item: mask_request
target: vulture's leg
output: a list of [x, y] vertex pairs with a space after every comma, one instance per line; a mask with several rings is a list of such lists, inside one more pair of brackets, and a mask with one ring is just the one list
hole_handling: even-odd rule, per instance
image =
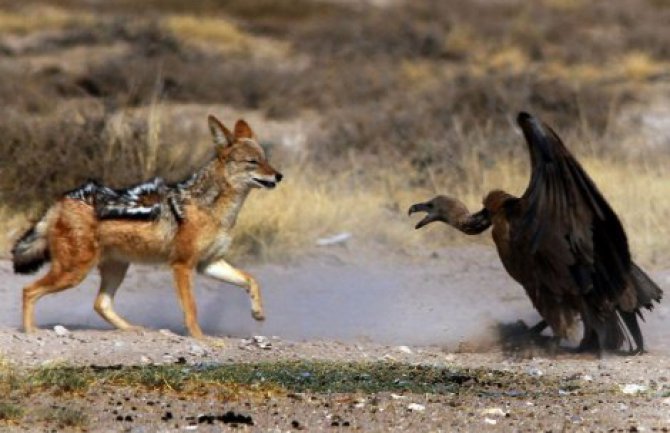
[[630, 354], [641, 354], [645, 352], [644, 348], [644, 344], [642, 335], [637, 319], [635, 312], [629, 312], [619, 311], [620, 315], [627, 327], [633, 338], [635, 342], [636, 347], [634, 350], [631, 348]]
[[528, 329], [528, 333], [530, 334], [534, 334], [538, 335], [542, 333], [548, 326], [548, 323], [544, 320], [542, 320], [532, 327]]
[[576, 350], [579, 353], [591, 352], [595, 352], [598, 348], [598, 338], [596, 333], [593, 329], [586, 328], [584, 331], [584, 335], [579, 345]]

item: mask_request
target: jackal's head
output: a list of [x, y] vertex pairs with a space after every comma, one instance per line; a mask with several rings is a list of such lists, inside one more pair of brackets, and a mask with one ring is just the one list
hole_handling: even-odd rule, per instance
[[247, 123], [243, 120], [238, 120], [235, 125], [233, 133], [229, 130], [215, 117], [211, 115], [207, 118], [216, 148], [217, 157], [221, 164], [221, 168], [225, 174], [226, 180], [236, 187], [273, 188], [282, 180], [283, 175], [271, 166], [267, 160], [264, 150], [255, 139], [255, 135]]

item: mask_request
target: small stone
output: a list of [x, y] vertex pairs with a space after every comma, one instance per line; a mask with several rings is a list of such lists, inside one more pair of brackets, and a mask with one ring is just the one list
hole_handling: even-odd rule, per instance
[[622, 393], [627, 394], [638, 394], [647, 391], [648, 387], [646, 385], [634, 384], [627, 384], [623, 385], [620, 385], [620, 389]]
[[259, 336], [254, 336], [253, 339], [254, 342], [259, 348], [267, 350], [271, 349], [272, 344], [271, 343], [267, 337], [258, 335]]
[[499, 407], [491, 407], [493, 408], [489, 408], [482, 410], [481, 414], [484, 415], [497, 416], [504, 417], [508, 414]]
[[399, 345], [397, 349], [402, 352], [407, 354], [411, 354], [413, 353], [411, 349], [407, 346], [403, 345], [400, 346]]
[[188, 353], [194, 356], [203, 356], [206, 354], [206, 350], [200, 346], [195, 344], [192, 344]]
[[417, 412], [421, 412], [425, 411], [425, 406], [421, 404], [417, 403], [410, 403], [407, 407], [410, 411]]
[[54, 332], [55, 332], [57, 336], [62, 337], [68, 336], [70, 333], [70, 331], [68, 329], [61, 325], [57, 325], [55, 326], [54, 327]]
[[497, 424], [497, 420], [486, 417], [485, 419], [484, 417], [484, 422], [487, 424], [491, 425], [495, 425]]
[[544, 375], [543, 371], [536, 367], [528, 367], [526, 371], [528, 374], [534, 377], [540, 377]]
[[140, 363], [145, 364], [150, 364], [152, 362], [150, 358], [144, 355], [140, 357]]

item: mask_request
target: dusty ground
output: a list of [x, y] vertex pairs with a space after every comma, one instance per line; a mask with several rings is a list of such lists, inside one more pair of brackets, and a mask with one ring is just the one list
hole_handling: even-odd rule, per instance
[[[252, 322], [244, 292], [203, 279], [197, 281], [201, 321], [208, 333], [217, 337], [201, 342], [184, 336], [180, 316], [167, 271], [137, 267], [127, 278], [118, 297], [118, 312], [152, 330], [128, 333], [110, 330], [91, 310], [97, 276], [91, 276], [81, 287], [40, 301], [36, 317], [45, 330], [29, 336], [18, 331], [20, 287], [31, 279], [12, 275], [9, 262], [1, 262], [0, 351], [11, 368], [26, 371], [59, 365], [92, 366], [181, 366], [195, 371], [218, 364], [324, 360], [344, 363], [354, 361], [373, 372], [382, 362], [477, 370], [480, 375], [496, 377], [494, 381], [467, 379], [451, 392], [411, 393], [387, 383], [374, 393], [293, 392], [290, 387], [262, 387], [231, 394], [228, 386], [203, 384], [201, 391], [185, 393], [165, 387], [105, 383], [65, 394], [58, 388], [41, 388], [19, 395], [12, 391], [0, 403], [22, 406], [23, 416], [13, 421], [0, 421], [1, 431], [32, 431], [82, 429], [89, 431], [217, 431], [234, 428], [244, 431], [349, 431], [668, 431], [670, 427], [670, 332], [667, 321], [670, 308], [663, 304], [649, 315], [643, 327], [650, 353], [635, 357], [609, 355], [601, 360], [565, 353], [553, 358], [536, 350], [533, 357], [520, 358], [500, 350], [497, 328], [520, 317], [529, 322], [536, 319], [522, 291], [507, 278], [490, 249], [483, 247], [452, 249], [375, 263], [358, 254], [356, 245], [323, 250], [297, 264], [251, 266], [249, 270], [263, 283], [268, 319], [263, 325]], [[654, 277], [666, 291], [670, 288], [670, 272], [654, 272]], [[639, 394], [623, 392], [625, 385], [640, 385]], [[69, 331], [59, 336], [52, 327], [63, 324]], [[256, 341], [254, 335], [268, 336]]]

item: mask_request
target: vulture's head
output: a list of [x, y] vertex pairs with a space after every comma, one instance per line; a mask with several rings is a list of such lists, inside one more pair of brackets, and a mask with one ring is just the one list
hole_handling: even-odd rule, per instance
[[468, 211], [464, 204], [455, 198], [439, 195], [432, 199], [422, 203], [418, 203], [411, 206], [408, 213], [410, 215], [417, 212], [426, 212], [426, 216], [416, 224], [415, 229], [421, 228], [430, 223], [437, 221], [441, 221], [453, 226], [455, 226], [463, 216], [468, 214]]

